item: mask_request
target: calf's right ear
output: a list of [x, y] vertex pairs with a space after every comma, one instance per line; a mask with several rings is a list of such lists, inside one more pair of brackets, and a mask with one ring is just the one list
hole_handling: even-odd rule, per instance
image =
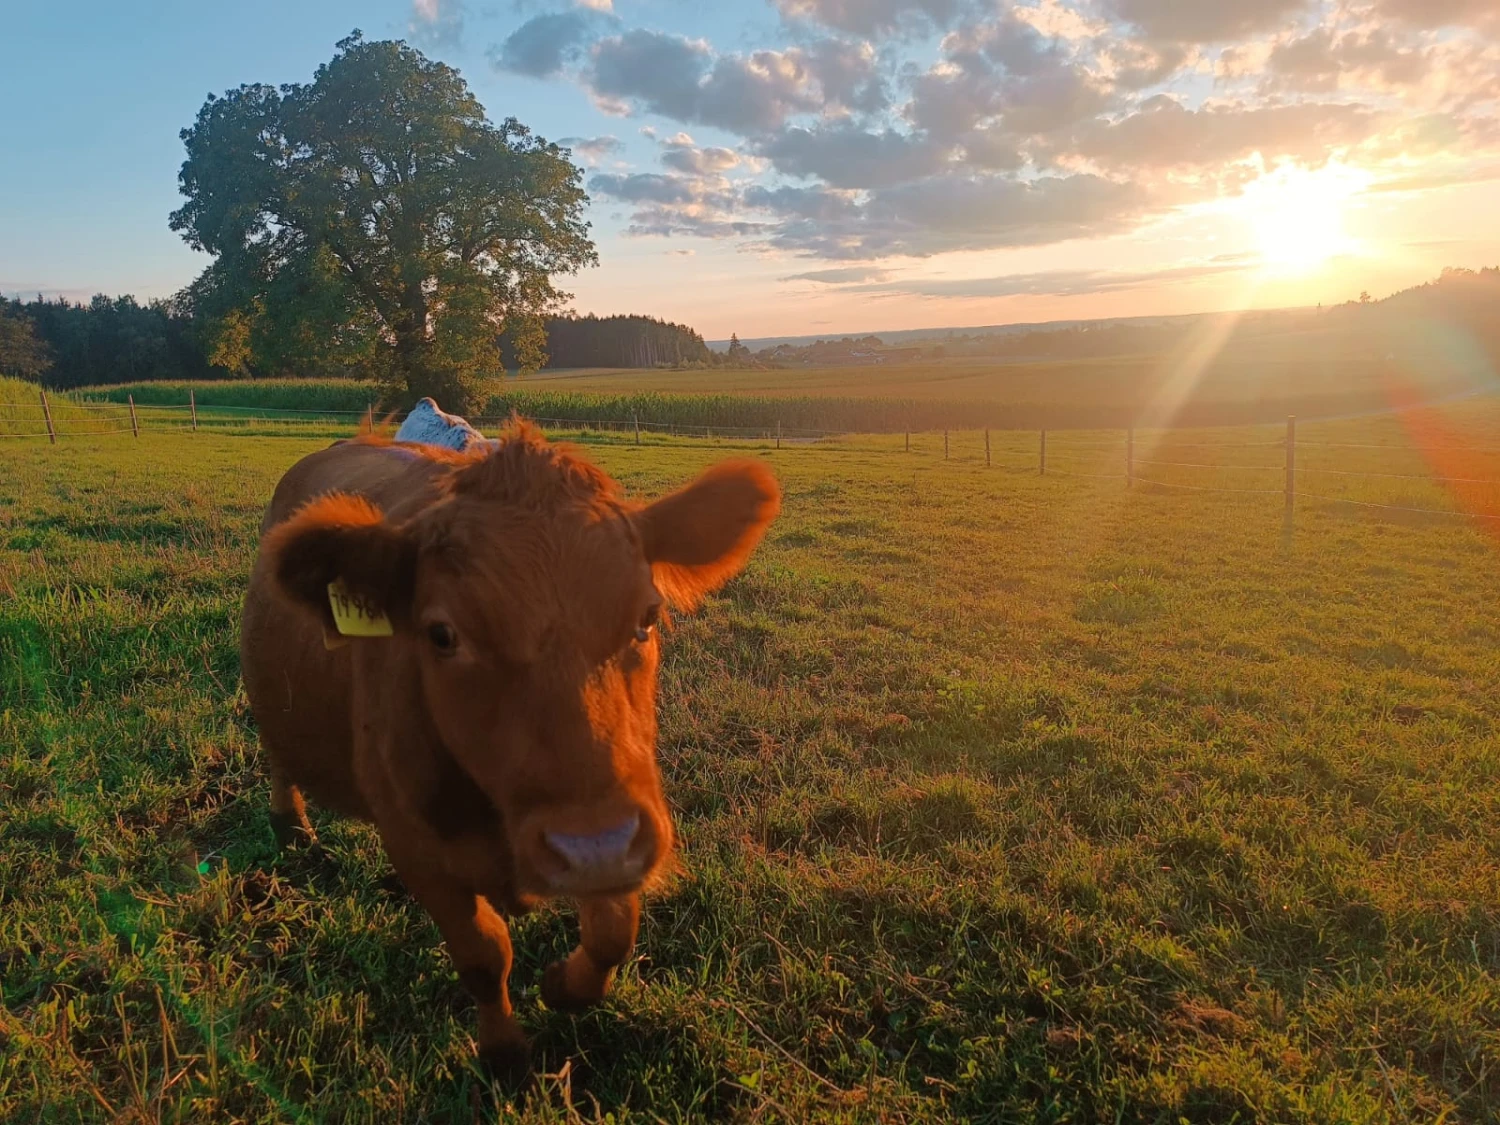
[[348, 592], [399, 623], [407, 617], [414, 590], [417, 550], [411, 538], [385, 520], [380, 510], [363, 498], [341, 493], [332, 493], [310, 501], [267, 533], [261, 547], [277, 587], [288, 597], [318, 615], [326, 630], [334, 628], [328, 585], [340, 580]]
[[769, 467], [757, 460], [726, 461], [709, 469], [691, 484], [643, 508], [636, 517], [647, 561], [651, 564], [656, 586], [676, 607], [692, 610], [705, 594], [721, 586], [741, 570], [780, 508], [781, 491]]

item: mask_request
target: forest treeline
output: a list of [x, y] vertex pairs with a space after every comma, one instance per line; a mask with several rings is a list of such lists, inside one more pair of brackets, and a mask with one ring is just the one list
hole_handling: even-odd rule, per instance
[[[550, 317], [545, 320], [547, 367], [558, 368], [615, 367], [639, 368], [711, 366], [721, 359], [708, 348], [701, 335], [688, 326], [639, 315], [617, 315], [602, 317], [590, 314]], [[502, 334], [500, 340], [502, 357], [506, 368], [518, 367], [514, 344], [507, 334]]]
[[[191, 319], [176, 312], [170, 300], [139, 304], [133, 296], [113, 298], [98, 294], [89, 302], [71, 302], [64, 299], [0, 300], [0, 355], [0, 373], [36, 380], [51, 388], [65, 389], [94, 384], [149, 380], [198, 380], [224, 377], [226, 372], [210, 367]], [[29, 348], [23, 343], [28, 326], [32, 337]]]
[[[31, 379], [56, 390], [112, 383], [155, 381], [198, 381], [230, 378], [345, 375], [353, 379], [370, 376], [355, 365], [340, 371], [260, 370], [248, 365], [232, 372], [209, 363], [210, 348], [206, 335], [180, 300], [156, 300], [142, 305], [132, 296], [113, 298], [100, 295], [85, 303], [39, 297], [28, 301], [0, 299], [0, 373]], [[555, 316], [546, 320], [548, 367], [600, 367], [709, 366], [723, 362], [692, 328], [646, 316]], [[507, 366], [514, 366], [514, 350], [503, 334], [500, 343]]]

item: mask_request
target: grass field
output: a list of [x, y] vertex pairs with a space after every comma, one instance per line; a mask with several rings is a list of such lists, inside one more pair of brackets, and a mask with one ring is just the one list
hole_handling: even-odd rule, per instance
[[[1189, 340], [1178, 353], [1039, 361], [960, 359], [865, 367], [794, 368], [781, 370], [600, 370], [550, 371], [498, 381], [481, 414], [501, 417], [514, 409], [531, 417], [670, 425], [871, 432], [954, 428], [1082, 428], [1166, 423], [1205, 425], [1266, 423], [1286, 416], [1331, 417], [1390, 409], [1394, 395], [1413, 400], [1443, 400], [1493, 387], [1493, 370], [1480, 349], [1436, 344], [1423, 350], [1419, 367], [1395, 362], [1375, 343], [1356, 345], [1307, 333], [1260, 338]], [[194, 388], [201, 402], [233, 413], [260, 410], [362, 410], [381, 399], [375, 387], [359, 381], [268, 380], [203, 383]], [[190, 385], [156, 383], [86, 389], [89, 397], [183, 407]], [[1175, 403], [1171, 417], [1157, 417], [1163, 400]]]
[[[1500, 538], [1467, 520], [1304, 501], [1284, 536], [1279, 495], [1209, 494], [1034, 472], [1029, 437], [1006, 438], [988, 470], [971, 434], [947, 462], [930, 439], [906, 456], [897, 436], [764, 450], [788, 491], [784, 514], [745, 575], [671, 636], [664, 671], [662, 758], [684, 845], [685, 875], [649, 905], [638, 956], [603, 1009], [575, 1020], [537, 1007], [539, 970], [574, 940], [565, 908], [516, 924], [518, 1006], [550, 1077], [520, 1106], [496, 1105], [471, 1060], [470, 1010], [427, 916], [379, 883], [388, 868], [368, 827], [321, 819], [331, 871], [273, 854], [264, 781], [237, 676], [236, 619], [259, 516], [279, 473], [326, 438], [208, 433], [6, 443], [0, 498], [0, 1121], [466, 1122], [512, 1116], [539, 1121], [1483, 1122], [1500, 1112]], [[1388, 419], [1305, 427], [1308, 466], [1419, 474], [1433, 462], [1410, 449], [1413, 425]], [[592, 455], [639, 495], [660, 493], [734, 446], [659, 439], [643, 448], [601, 440]], [[1189, 445], [1268, 438], [1261, 430], [1164, 438], [1149, 473], [1166, 482], [1206, 479], [1184, 463], [1242, 464], [1255, 486], [1278, 487], [1279, 448]], [[1311, 491], [1418, 507], [1450, 508], [1453, 496], [1422, 480], [1332, 477]], [[1118, 434], [1055, 444], [1053, 469], [1119, 472]], [[1426, 421], [1471, 445], [1497, 430], [1494, 403]], [[1470, 454], [1466, 474], [1500, 478], [1500, 454]]]

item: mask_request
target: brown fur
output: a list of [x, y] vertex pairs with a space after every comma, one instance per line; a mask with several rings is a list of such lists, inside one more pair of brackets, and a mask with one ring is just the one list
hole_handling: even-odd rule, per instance
[[[497, 447], [460, 452], [396, 444], [373, 432], [306, 457], [282, 478], [268, 510], [242, 620], [242, 673], [273, 779], [273, 817], [280, 841], [315, 840], [302, 799], [373, 821], [403, 882], [435, 917], [460, 971], [480, 1001], [480, 1050], [512, 1064], [525, 1047], [506, 992], [511, 948], [502, 915], [563, 892], [580, 901], [581, 944], [548, 972], [542, 995], [554, 1007], [575, 1007], [599, 1000], [634, 941], [641, 890], [669, 864], [673, 837], [656, 762], [657, 633], [636, 637], [664, 597], [685, 610], [739, 571], [777, 512], [780, 491], [766, 466], [754, 461], [721, 464], [686, 488], [649, 506], [629, 502], [603, 472], [528, 426], [514, 424]], [[332, 625], [326, 586], [335, 579], [386, 612], [396, 635], [324, 646]], [[629, 848], [601, 866], [565, 858], [569, 841], [608, 841], [623, 823]]]

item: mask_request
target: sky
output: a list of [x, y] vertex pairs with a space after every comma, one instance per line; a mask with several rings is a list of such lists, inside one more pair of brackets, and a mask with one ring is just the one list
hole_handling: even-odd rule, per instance
[[582, 167], [600, 265], [564, 281], [580, 312], [644, 312], [693, 325], [709, 339], [854, 332], [1330, 303], [1428, 281], [1444, 267], [1500, 263], [1500, 0], [481, 0], [269, 0], [255, 4], [0, 2], [0, 293], [168, 297], [207, 264], [168, 229], [183, 151], [179, 135], [209, 95], [247, 82], [306, 82], [348, 32], [405, 39], [460, 70], [494, 120], [511, 116], [570, 148]]

